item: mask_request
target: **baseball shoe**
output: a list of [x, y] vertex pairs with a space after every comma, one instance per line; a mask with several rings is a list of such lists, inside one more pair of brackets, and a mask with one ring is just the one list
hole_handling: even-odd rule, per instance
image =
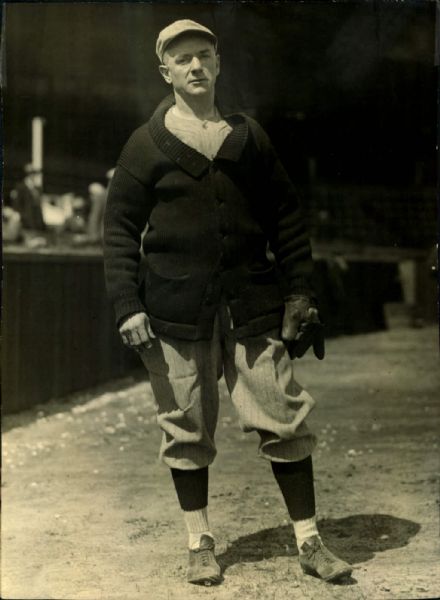
[[304, 573], [319, 577], [326, 581], [334, 581], [350, 575], [352, 571], [352, 566], [337, 557], [326, 548], [318, 536], [314, 535], [303, 543], [299, 557], [300, 564]]
[[199, 548], [193, 550], [189, 550], [189, 565], [187, 577], [188, 582], [195, 584], [214, 585], [222, 582], [221, 569], [215, 558], [214, 550], [215, 546], [213, 538], [207, 535], [202, 535]]

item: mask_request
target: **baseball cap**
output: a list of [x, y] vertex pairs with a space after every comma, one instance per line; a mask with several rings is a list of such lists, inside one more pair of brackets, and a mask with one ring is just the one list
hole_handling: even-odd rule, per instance
[[166, 27], [159, 33], [156, 44], [156, 53], [160, 60], [163, 61], [163, 55], [168, 45], [176, 38], [184, 33], [191, 32], [203, 34], [211, 39], [216, 46], [217, 42], [217, 38], [210, 29], [196, 22], [189, 19], [183, 19], [181, 20], [177, 20]]

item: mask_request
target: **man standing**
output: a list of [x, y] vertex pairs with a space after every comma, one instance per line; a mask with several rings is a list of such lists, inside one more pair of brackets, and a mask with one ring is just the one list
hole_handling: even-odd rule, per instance
[[[310, 247], [293, 187], [262, 128], [251, 118], [242, 115], [222, 116], [215, 103], [215, 84], [220, 68], [216, 37], [209, 29], [191, 20], [178, 20], [159, 32], [156, 48], [160, 72], [174, 94], [159, 105], [149, 122], [135, 131], [123, 149], [111, 184], [106, 211], [104, 241], [107, 286], [124, 343], [138, 351], [149, 372], [163, 435], [160, 456], [170, 470], [189, 535], [189, 559], [188, 582], [209, 584], [221, 582], [221, 573], [214, 554], [214, 540], [208, 524], [208, 469], [216, 454], [214, 439], [218, 410], [218, 381], [223, 374], [243, 431], [257, 431], [260, 436], [259, 455], [269, 460], [292, 519], [303, 570], [331, 581], [351, 573], [351, 566], [334, 556], [323, 544], [317, 530], [311, 454], [317, 441], [304, 422], [315, 401], [294, 379], [290, 355], [300, 355], [312, 343], [317, 357], [323, 358], [323, 344], [314, 328], [319, 322], [310, 281], [312, 266]], [[268, 260], [268, 247], [276, 263]]]
[[12, 208], [20, 214], [23, 227], [27, 229], [42, 231], [46, 229], [42, 214], [41, 199], [41, 172], [37, 170], [30, 163], [25, 165], [25, 177], [11, 193], [11, 198]]

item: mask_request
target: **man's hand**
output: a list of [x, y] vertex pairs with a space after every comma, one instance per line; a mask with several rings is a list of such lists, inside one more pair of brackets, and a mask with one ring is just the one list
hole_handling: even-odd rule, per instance
[[119, 328], [122, 339], [125, 345], [139, 352], [151, 347], [152, 345], [152, 339], [156, 337], [151, 328], [147, 314], [142, 312], [143, 313], [135, 313], [125, 320]]
[[296, 338], [300, 325], [309, 319], [308, 311], [311, 307], [310, 301], [308, 297], [299, 295], [292, 295], [285, 300], [285, 308], [281, 336], [284, 342], [291, 342]]
[[311, 305], [310, 299], [306, 296], [298, 295], [294, 295], [287, 298], [285, 304], [285, 310], [282, 327], [281, 337], [286, 345], [291, 358], [302, 357], [309, 347], [313, 345], [314, 354], [319, 360], [323, 359], [325, 354], [324, 341], [323, 326], [319, 318], [317, 309]]

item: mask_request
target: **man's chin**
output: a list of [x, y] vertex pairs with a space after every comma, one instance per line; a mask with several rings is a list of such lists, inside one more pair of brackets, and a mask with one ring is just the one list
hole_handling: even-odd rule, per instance
[[205, 86], [191, 86], [187, 91], [188, 95], [194, 96], [205, 95], [209, 93], [210, 90], [211, 89]]

